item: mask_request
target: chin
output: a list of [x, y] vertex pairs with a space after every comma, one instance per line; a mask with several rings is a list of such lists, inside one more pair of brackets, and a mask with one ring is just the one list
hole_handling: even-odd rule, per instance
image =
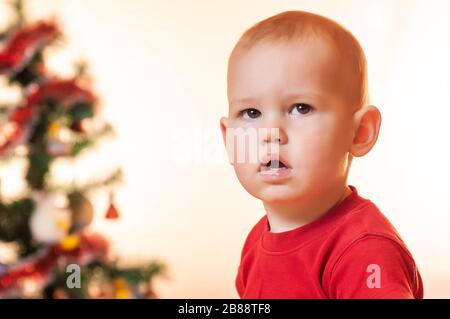
[[290, 189], [286, 187], [280, 186], [278, 187], [270, 187], [259, 192], [258, 196], [254, 196], [267, 203], [276, 204], [280, 204], [298, 201], [299, 197], [301, 197], [301, 194], [295, 193]]

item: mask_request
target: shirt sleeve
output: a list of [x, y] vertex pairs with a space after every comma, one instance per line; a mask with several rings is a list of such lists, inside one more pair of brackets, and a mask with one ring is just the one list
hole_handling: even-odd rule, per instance
[[338, 259], [331, 271], [329, 289], [329, 296], [332, 298], [345, 298], [368, 299], [374, 298], [389, 299], [423, 298], [423, 291], [421, 279], [413, 259], [406, 249], [392, 239], [386, 237], [374, 235], [368, 235], [356, 241], [347, 248]]

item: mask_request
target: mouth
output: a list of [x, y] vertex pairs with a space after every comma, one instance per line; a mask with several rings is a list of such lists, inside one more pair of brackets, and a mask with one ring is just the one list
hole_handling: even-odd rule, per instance
[[271, 155], [265, 158], [265, 160], [261, 164], [259, 170], [259, 175], [263, 180], [270, 181], [285, 179], [291, 176], [292, 168], [285, 160], [278, 156]]
[[261, 165], [260, 170], [261, 171], [267, 171], [273, 169], [278, 169], [289, 168], [288, 166], [281, 161], [279, 160], [269, 160], [269, 161]]

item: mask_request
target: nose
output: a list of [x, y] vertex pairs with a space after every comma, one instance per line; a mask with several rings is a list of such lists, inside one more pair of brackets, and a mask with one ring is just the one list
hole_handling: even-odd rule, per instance
[[274, 125], [269, 125], [265, 127], [264, 138], [263, 137], [264, 142], [269, 144], [274, 143], [278, 143], [279, 145], [286, 144], [288, 140], [288, 137], [285, 130], [284, 131], [283, 125], [279, 122], [275, 123], [272, 124]]
[[277, 131], [277, 128], [271, 128], [267, 130], [269, 131], [268, 132], [265, 138], [264, 137], [264, 142], [267, 143], [277, 143], [281, 144], [281, 138], [279, 137], [279, 133], [275, 132]]

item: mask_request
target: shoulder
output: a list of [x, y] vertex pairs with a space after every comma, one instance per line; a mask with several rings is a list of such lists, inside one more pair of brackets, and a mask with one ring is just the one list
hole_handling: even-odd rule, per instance
[[335, 262], [349, 251], [364, 247], [369, 250], [379, 250], [383, 255], [382, 247], [388, 246], [399, 250], [412, 259], [412, 256], [397, 230], [375, 204], [366, 199], [364, 205], [361, 205], [356, 209], [345, 216], [335, 228], [331, 240], [335, 241], [338, 245], [334, 247], [339, 247], [335, 255]]
[[[420, 296], [421, 282], [416, 265], [412, 256], [397, 230], [375, 204], [369, 200], [362, 199], [361, 204], [347, 214], [337, 223], [325, 242], [324, 246], [328, 248], [329, 252], [326, 268], [323, 279], [323, 284], [330, 289], [330, 296], [345, 296], [344, 292], [350, 297], [356, 295], [370, 297], [381, 290], [368, 290], [364, 278], [372, 268], [380, 267], [384, 275], [384, 279], [390, 278], [390, 284], [385, 286], [382, 295], [389, 296], [388, 289], [392, 290], [392, 296]], [[349, 287], [342, 292], [342, 287]]]
[[405, 246], [397, 240], [387, 236], [376, 234], [366, 233], [359, 238], [352, 242], [344, 249], [336, 260], [331, 270], [331, 274], [341, 265], [348, 261], [350, 261], [356, 264], [360, 261], [366, 262], [366, 260], [379, 261], [379, 264], [396, 262], [401, 260], [408, 266], [415, 266], [414, 261], [412, 256]]
[[367, 233], [347, 246], [334, 263], [329, 274], [329, 279], [328, 283], [330, 295], [336, 298], [421, 298], [423, 294], [421, 278], [415, 263], [411, 255], [404, 245], [395, 239], [386, 236]]
[[397, 244], [403, 249], [407, 251], [407, 248], [402, 239], [398, 231], [374, 203], [369, 200], [364, 200], [364, 203], [344, 216], [341, 221], [337, 224], [333, 231], [333, 240], [337, 240], [341, 244], [340, 246], [344, 249], [360, 241], [364, 242], [364, 239], [385, 239]]

